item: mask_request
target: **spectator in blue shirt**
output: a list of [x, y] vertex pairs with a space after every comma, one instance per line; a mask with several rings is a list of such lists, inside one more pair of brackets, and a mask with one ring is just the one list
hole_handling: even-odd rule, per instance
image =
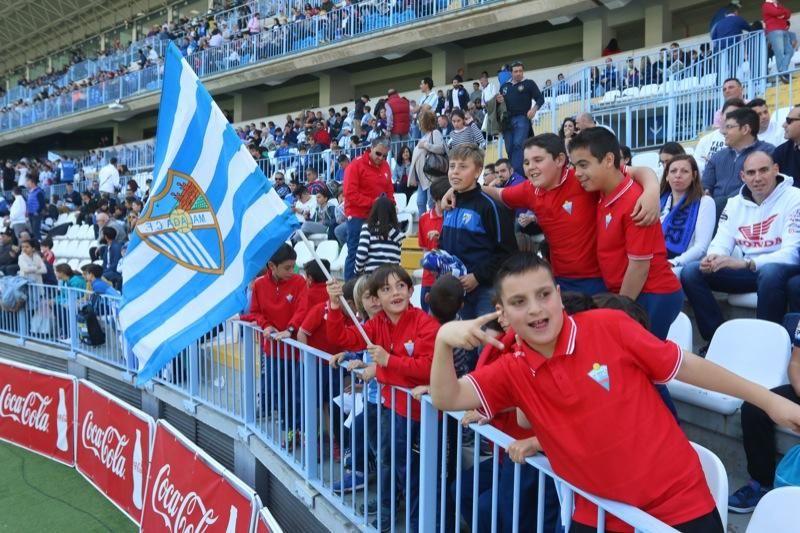
[[103, 271], [101, 266], [93, 263], [89, 263], [81, 267], [84, 277], [91, 288], [93, 294], [111, 296], [115, 297], [120, 296], [120, 292], [113, 288], [109, 283], [102, 279], [103, 275]]
[[715, 51], [721, 50], [733, 45], [741, 38], [743, 32], [748, 32], [750, 29], [750, 25], [743, 17], [739, 16], [738, 6], [732, 5], [728, 14], [716, 23], [711, 33], [712, 40], [715, 41]]
[[118, 269], [118, 265], [122, 255], [122, 243], [116, 239], [117, 235], [116, 229], [107, 225], [102, 228], [102, 234], [106, 247], [102, 257], [102, 276], [109, 281], [116, 287], [121, 287], [122, 281], [122, 276]]

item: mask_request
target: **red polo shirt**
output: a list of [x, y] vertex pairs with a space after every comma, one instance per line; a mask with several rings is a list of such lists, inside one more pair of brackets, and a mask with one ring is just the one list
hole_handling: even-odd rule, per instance
[[[715, 505], [710, 493], [697, 455], [652, 384], [667, 382], [675, 377], [682, 361], [682, 350], [674, 343], [657, 339], [622, 311], [602, 309], [579, 313], [571, 317], [564, 314], [564, 323], [552, 357], [546, 358], [535, 352], [524, 357], [511, 353], [504, 354], [499, 360], [468, 375], [480, 398], [484, 409], [490, 415], [511, 407], [519, 407], [529, 420], [556, 473], [572, 484], [596, 495], [634, 505], [668, 524], [680, 524], [710, 513]], [[577, 495], [574, 521], [596, 527], [596, 507]], [[613, 516], [607, 516], [607, 528], [614, 531], [631, 531], [629, 527]]]
[[595, 247], [597, 195], [584, 190], [575, 176], [575, 168], [565, 167], [559, 185], [550, 191], [535, 186], [528, 180], [522, 183], [501, 190], [501, 200], [510, 208], [532, 210], [547, 239], [550, 249], [550, 261], [555, 276], [576, 279], [597, 278], [601, 276]]
[[[377, 366], [376, 378], [381, 384], [412, 388], [416, 386], [429, 384], [435, 338], [440, 326], [436, 320], [420, 309], [410, 306], [400, 318], [397, 324], [393, 324], [383, 310], [362, 325], [372, 344], [383, 347], [390, 355], [387, 367]], [[329, 311], [325, 333], [332, 345], [336, 347], [336, 351], [360, 351], [366, 349], [366, 344], [357, 329], [345, 316], [341, 309]], [[416, 421], [420, 421], [420, 404], [404, 392], [398, 391], [394, 393], [394, 410], [400, 415], [411, 418]], [[392, 387], [382, 387], [382, 402], [385, 407], [392, 408]], [[411, 409], [410, 416], [407, 408], [410, 399]]]
[[642, 193], [642, 188], [626, 175], [613, 192], [607, 195], [601, 194], [599, 199], [596, 218], [597, 232], [597, 254], [602, 274], [603, 280], [610, 292], [619, 293], [630, 260], [650, 260], [650, 267], [647, 278], [641, 292], [645, 293], [662, 294], [675, 292], [681, 288], [680, 283], [672, 271], [667, 259], [666, 248], [661, 225], [657, 224], [643, 227], [635, 225], [631, 217], [636, 201]]
[[[441, 237], [443, 225], [443, 215], [436, 214], [436, 209], [432, 208], [420, 216], [418, 226], [418, 241], [421, 248], [427, 251], [433, 250], [439, 248], [439, 239], [430, 240], [427, 236], [429, 232], [435, 230]], [[423, 287], [431, 287], [435, 281], [435, 277], [434, 273], [428, 270], [424, 270], [421, 285]]]

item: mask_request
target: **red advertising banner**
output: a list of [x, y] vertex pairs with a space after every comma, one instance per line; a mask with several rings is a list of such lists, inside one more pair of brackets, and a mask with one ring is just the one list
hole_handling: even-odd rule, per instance
[[80, 380], [78, 386], [76, 469], [113, 503], [136, 523], [140, 523], [143, 504], [144, 480], [150, 460], [152, 439], [155, 432], [155, 425], [151, 417], [135, 409], [88, 382]]
[[0, 439], [10, 442], [70, 466], [75, 464], [74, 441], [74, 424], [76, 379], [69, 375], [37, 369], [29, 366], [1, 360], [0, 365]]
[[282, 530], [267, 508], [263, 507], [259, 513], [256, 528], [256, 533], [283, 533]]
[[164, 421], [156, 423], [156, 433], [148, 475], [141, 523], [142, 531], [168, 531], [172, 533], [235, 532], [250, 532], [253, 525], [256, 511], [255, 492]]

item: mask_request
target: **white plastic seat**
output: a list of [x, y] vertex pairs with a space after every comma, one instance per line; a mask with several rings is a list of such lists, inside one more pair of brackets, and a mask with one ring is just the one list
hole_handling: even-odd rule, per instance
[[800, 506], [800, 487], [781, 487], [768, 492], [759, 502], [755, 509], [747, 527], [746, 533], [769, 533], [773, 532], [790, 533], [800, 533], [800, 522], [797, 511]]
[[717, 82], [717, 73], [710, 73], [703, 76], [700, 80], [700, 87], [714, 87]]
[[667, 339], [672, 341], [679, 345], [683, 349], [689, 351], [693, 351], [693, 333], [691, 321], [685, 313], [681, 312], [669, 328]]
[[404, 212], [408, 204], [408, 196], [404, 193], [395, 193], [394, 196], [396, 207], [398, 213]]
[[413, 216], [419, 216], [417, 201], [418, 196], [418, 192], [416, 191], [409, 197], [406, 209], [405, 207], [404, 212], [411, 214]]
[[656, 84], [648, 84], [641, 87], [639, 91], [639, 97], [648, 97], [657, 95], [660, 87]]
[[568, 103], [570, 100], [571, 95], [569, 94], [561, 94], [555, 97], [555, 104], [558, 105], [562, 105]]
[[331, 266], [334, 264], [339, 254], [339, 245], [337, 240], [327, 240], [320, 243], [319, 244], [316, 249], [317, 254], [320, 258], [328, 261]]
[[413, 292], [411, 298], [411, 303], [414, 307], [421, 308], [421, 285], [418, 284], [414, 286]]
[[342, 247], [336, 260], [332, 264], [330, 269], [334, 272], [343, 272], [346, 258], [348, 251], [348, 247], [346, 242]]
[[[740, 376], [770, 389], [788, 382], [787, 370], [791, 352], [791, 345], [788, 333], [781, 325], [759, 319], [734, 319], [724, 323], [715, 331], [705, 358]], [[694, 386], [674, 379], [667, 385], [673, 398], [726, 415], [732, 414], [740, 408], [742, 400]]]
[[689, 77], [691, 78], [686, 78], [680, 81], [678, 88], [678, 90], [683, 91], [687, 91], [695, 88], [699, 86], [701, 81], [696, 77]]
[[691, 441], [691, 444], [697, 453], [710, 491], [714, 499], [723, 524], [723, 530], [727, 530], [728, 504], [728, 480], [725, 467], [720, 459], [711, 451]]
[[660, 174], [659, 169], [659, 156], [657, 151], [648, 151], [646, 152], [640, 152], [633, 155], [631, 163], [634, 166], [638, 166], [647, 167], [653, 169], [657, 176]]
[[[302, 268], [307, 262], [311, 261], [315, 258], [312, 253], [308, 248], [305, 242], [301, 241], [295, 244], [294, 249], [297, 255], [296, 263], [298, 267]], [[313, 248], [314, 244], [313, 241], [310, 241]]]
[[601, 103], [605, 104], [609, 103], [613, 103], [620, 95], [620, 91], [616, 90], [612, 90], [606, 92], [603, 97]]
[[753, 309], [757, 309], [757, 293], [753, 292], [754, 293], [736, 294], [730, 294], [727, 300], [729, 304], [733, 306]]
[[71, 259], [68, 263], [72, 270], [80, 272], [80, 268], [81, 264], [79, 260], [77, 259]]
[[639, 87], [629, 87], [623, 91], [621, 96], [624, 98], [636, 98], [640, 96], [640, 91]]

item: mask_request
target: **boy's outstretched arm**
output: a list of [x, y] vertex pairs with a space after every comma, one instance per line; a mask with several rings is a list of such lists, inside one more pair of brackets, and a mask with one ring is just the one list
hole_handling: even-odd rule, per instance
[[483, 331], [481, 327], [500, 315], [496, 312], [468, 321], [454, 321], [446, 324], [439, 329], [436, 341], [430, 379], [430, 393], [434, 406], [444, 411], [477, 409], [481, 407], [481, 401], [475, 389], [466, 378], [459, 379], [456, 374], [453, 362], [453, 348], [471, 349], [486, 344], [491, 344], [502, 350], [503, 346], [500, 341]]
[[683, 360], [676, 376], [678, 380], [706, 389], [711, 390], [742, 399], [758, 407], [767, 413], [776, 424], [800, 432], [800, 406], [784, 398], [773, 393], [764, 387], [747, 380], [713, 363], [690, 352], [684, 351]]

